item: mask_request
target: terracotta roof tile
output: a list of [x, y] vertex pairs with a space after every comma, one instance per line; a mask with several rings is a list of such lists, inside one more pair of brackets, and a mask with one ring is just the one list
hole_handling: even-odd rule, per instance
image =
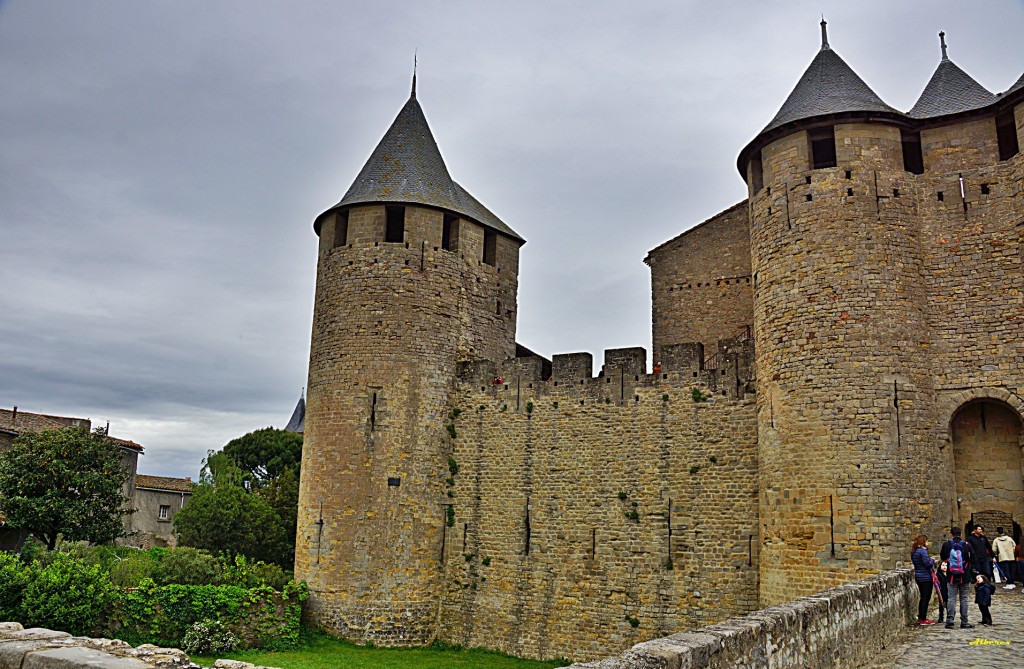
[[172, 491], [177, 492], [191, 492], [192, 488], [192, 483], [189, 477], [183, 478], [154, 476], [139, 474], [136, 477], [135, 488], [147, 488]]
[[4, 409], [0, 409], [0, 430], [17, 433], [25, 431], [39, 431], [49, 429], [57, 429], [67, 427], [82, 427], [86, 429], [91, 429], [91, 419], [56, 416]]

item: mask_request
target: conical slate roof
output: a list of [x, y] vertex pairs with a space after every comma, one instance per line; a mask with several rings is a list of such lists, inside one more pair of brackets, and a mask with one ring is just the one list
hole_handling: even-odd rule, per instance
[[298, 402], [288, 423], [284, 429], [284, 431], [299, 433], [304, 433], [305, 403], [304, 398], [300, 396]]
[[942, 60], [916, 103], [907, 114], [914, 118], [928, 118], [976, 109], [988, 105], [996, 100], [996, 96], [985, 88], [949, 59], [947, 55], [944, 33], [940, 33]]
[[1024, 74], [1022, 74], [1020, 78], [1005, 92], [1002, 95], [1004, 96], [1011, 93], [1024, 88]]
[[[340, 202], [324, 212], [357, 204], [394, 202], [428, 205], [448, 210], [474, 220], [520, 241], [525, 241], [451, 178], [413, 89], [412, 94]], [[314, 228], [319, 229], [319, 216]]]
[[825, 115], [847, 112], [899, 112], [882, 101], [839, 55], [830, 49], [825, 30], [825, 22], [822, 20], [822, 46], [772, 121], [762, 130], [762, 134], [790, 122]]

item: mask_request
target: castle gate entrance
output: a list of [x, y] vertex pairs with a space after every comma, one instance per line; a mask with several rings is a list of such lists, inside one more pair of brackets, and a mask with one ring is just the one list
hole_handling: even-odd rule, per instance
[[1015, 410], [1003, 402], [991, 399], [978, 399], [964, 404], [955, 413], [950, 424], [953, 449], [958, 515], [961, 525], [973, 521], [983, 525], [988, 536], [995, 536], [995, 526], [1003, 526], [1009, 535], [1014, 533], [1014, 526], [1024, 524], [1024, 459], [1021, 418]]

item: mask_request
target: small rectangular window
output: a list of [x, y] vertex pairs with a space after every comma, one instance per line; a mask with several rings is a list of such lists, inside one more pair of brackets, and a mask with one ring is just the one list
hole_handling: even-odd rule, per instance
[[334, 247], [341, 247], [347, 245], [348, 231], [348, 224], [349, 214], [347, 210], [346, 211], [340, 212], [336, 215]]
[[754, 194], [758, 193], [763, 187], [763, 168], [761, 155], [759, 151], [756, 156], [751, 159], [750, 166], [751, 189], [751, 193]]
[[170, 509], [170, 505], [159, 505], [158, 518], [160, 520], [167, 520], [169, 516]]
[[449, 214], [445, 214], [443, 220], [442, 238], [441, 247], [445, 250], [458, 250], [458, 220], [456, 216]]
[[810, 145], [811, 161], [812, 169], [819, 169], [835, 167], [837, 163], [836, 146], [835, 141], [834, 128], [830, 126], [826, 128], [819, 128], [808, 131], [808, 137]]
[[1019, 146], [1013, 111], [1014, 110], [1010, 109], [996, 117], [997, 137], [999, 152], [999, 159], [1002, 161], [1011, 158], [1019, 153]]
[[901, 130], [902, 151], [903, 155], [904, 170], [914, 174], [923, 174], [924, 170], [920, 133], [915, 131]]
[[489, 229], [485, 229], [484, 232], [483, 255], [482, 259], [485, 264], [492, 265], [496, 265], [496, 257], [497, 235], [495, 231]]
[[405, 207], [401, 206], [388, 206], [386, 209], [386, 223], [385, 242], [404, 242]]

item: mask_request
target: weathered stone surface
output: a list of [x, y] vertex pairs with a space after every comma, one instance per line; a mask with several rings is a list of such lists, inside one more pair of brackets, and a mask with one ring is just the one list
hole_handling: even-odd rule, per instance
[[43, 628], [33, 628], [25, 629], [18, 625], [20, 629], [8, 631], [5, 630], [0, 633], [0, 639], [25, 640], [41, 640], [62, 639], [72, 637], [68, 632], [56, 631]]
[[29, 653], [24, 658], [22, 669], [149, 669], [153, 666], [135, 658], [121, 657], [95, 649], [82, 646], [71, 646], [73, 647], [42, 649]]
[[25, 655], [38, 649], [46, 646], [47, 642], [43, 640], [4, 640], [0, 639], [0, 669], [21, 669]]
[[[121, 640], [85, 637], [73, 637], [67, 633], [38, 628], [24, 630], [19, 623], [0, 623], [0, 669], [86, 669], [90, 668], [119, 669], [201, 669], [180, 649], [159, 647], [151, 644], [143, 644], [136, 648]], [[250, 669], [254, 666], [247, 663], [220, 659], [218, 665], [227, 669]], [[274, 669], [264, 667], [254, 669]]]
[[[609, 658], [609, 667], [631, 667], [681, 669], [823, 669], [861, 666], [891, 644], [910, 621], [911, 612], [916, 606], [917, 590], [911, 570], [901, 569], [790, 603], [758, 611], [741, 618], [734, 618], [706, 627], [695, 633], [683, 633], [639, 644], [617, 658]], [[575, 669], [605, 666], [598, 663], [570, 665]]]

